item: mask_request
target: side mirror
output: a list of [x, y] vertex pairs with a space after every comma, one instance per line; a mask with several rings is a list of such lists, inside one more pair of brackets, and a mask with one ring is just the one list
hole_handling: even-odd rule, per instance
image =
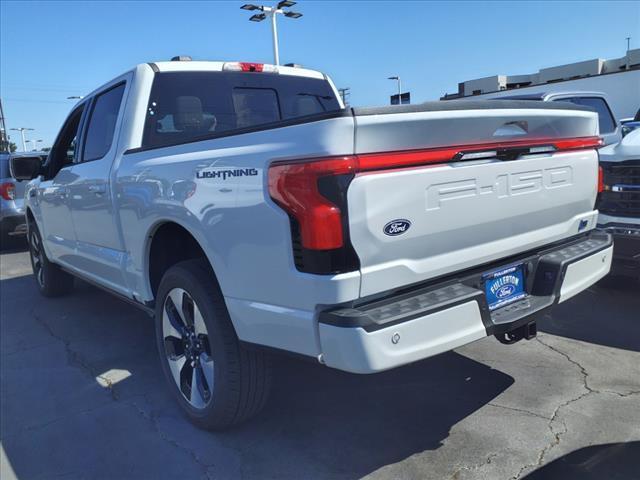
[[10, 172], [13, 178], [17, 180], [31, 180], [39, 176], [42, 172], [42, 158], [39, 156], [12, 156], [10, 160]]

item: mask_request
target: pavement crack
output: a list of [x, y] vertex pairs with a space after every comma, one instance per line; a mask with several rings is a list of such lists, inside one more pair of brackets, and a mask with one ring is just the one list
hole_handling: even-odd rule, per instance
[[589, 375], [585, 367], [584, 367], [577, 361], [571, 358], [568, 354], [549, 344], [542, 341], [540, 336], [536, 336], [537, 342], [553, 351], [562, 356], [569, 362], [577, 367], [580, 371], [583, 378], [583, 384], [585, 389], [590, 393], [600, 393], [599, 391], [589, 386], [588, 381], [588, 377]]
[[30, 313], [37, 323], [42, 326], [49, 335], [63, 344], [67, 358], [67, 363], [84, 371], [94, 380], [98, 378], [104, 381], [112, 400], [116, 401], [120, 400], [111, 380], [102, 376], [82, 355], [71, 347], [71, 341], [56, 333], [46, 321], [35, 312], [33, 308]]
[[627, 397], [640, 394], [640, 390], [636, 391], [631, 391], [623, 393], [611, 390], [604, 390], [598, 393], [604, 393], [616, 395], [620, 397]]
[[39, 424], [29, 425], [24, 428], [27, 431], [32, 432], [36, 432], [40, 430], [44, 429], [50, 426], [63, 421], [68, 421], [72, 417], [90, 414], [104, 409], [114, 404], [108, 401], [104, 403], [87, 409], [81, 410], [72, 414], [61, 416]]
[[[132, 405], [142, 417], [151, 423], [152, 427], [161, 439], [176, 448], [183, 451], [191, 457], [195, 464], [197, 464], [202, 470], [207, 479], [213, 480], [213, 472], [210, 472], [210, 466], [200, 460], [197, 454], [188, 447], [180, 443], [174, 439], [166, 435], [158, 423], [158, 417], [150, 410], [148, 413], [135, 402], [131, 402], [130, 405]], [[142, 399], [149, 405], [149, 402], [145, 395], [142, 395]]]
[[528, 415], [534, 416], [542, 419], [549, 420], [550, 418], [535, 412], [529, 411], [529, 410], [512, 407], [494, 403], [490, 402], [486, 405], [488, 405], [499, 408], [510, 410], [516, 412], [524, 413]]
[[462, 466], [458, 467], [456, 471], [451, 475], [450, 480], [459, 480], [460, 476], [463, 471], [475, 471], [480, 469], [492, 463], [492, 460], [498, 456], [498, 453], [492, 453], [487, 456], [483, 462], [474, 465], [466, 466]]
[[541, 466], [544, 462], [545, 458], [550, 451], [561, 442], [561, 438], [569, 430], [566, 424], [563, 420], [559, 420], [563, 428], [557, 432], [553, 425], [557, 422], [560, 411], [566, 407], [594, 393], [602, 393], [588, 385], [588, 372], [580, 363], [570, 357], [569, 355], [555, 347], [542, 341], [538, 335], [535, 340], [545, 347], [560, 355], [570, 363], [579, 369], [583, 382], [584, 392], [577, 396], [569, 399], [556, 407], [548, 423], [548, 428], [552, 436], [552, 440], [541, 450], [536, 461], [521, 467], [517, 474], [510, 478], [516, 480], [520, 479], [523, 473], [529, 469]]

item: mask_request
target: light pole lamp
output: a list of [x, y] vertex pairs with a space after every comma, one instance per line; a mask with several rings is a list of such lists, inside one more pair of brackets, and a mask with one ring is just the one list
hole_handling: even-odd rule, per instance
[[16, 131], [20, 131], [21, 135], [21, 136], [23, 151], [26, 152], [26, 141], [24, 132], [27, 131], [31, 131], [35, 130], [32, 128], [24, 127], [21, 127], [17, 128], [11, 128], [11, 130]]
[[239, 8], [250, 11], [260, 10], [260, 13], [253, 14], [249, 19], [250, 21], [257, 22], [261, 22], [269, 16], [271, 20], [272, 34], [273, 40], [274, 62], [275, 65], [279, 65], [279, 53], [277, 29], [277, 25], [276, 18], [279, 13], [286, 17], [294, 19], [300, 18], [303, 14], [283, 9], [289, 8], [296, 4], [296, 1], [282, 0], [275, 6], [266, 6], [262, 5], [246, 4]]
[[401, 84], [401, 80], [400, 76], [392, 76], [387, 78], [390, 80], [395, 80], [397, 81], [398, 91], [398, 105], [402, 104], [401, 103], [401, 95], [402, 91]]

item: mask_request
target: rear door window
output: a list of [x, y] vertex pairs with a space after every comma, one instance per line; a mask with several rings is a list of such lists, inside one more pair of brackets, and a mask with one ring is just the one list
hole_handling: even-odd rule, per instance
[[148, 106], [142, 144], [142, 148], [152, 148], [189, 142], [258, 127], [314, 114], [339, 110], [340, 106], [328, 81], [322, 79], [263, 73], [221, 72], [162, 72], [155, 75]]
[[111, 147], [114, 138], [115, 128], [125, 87], [124, 83], [96, 96], [90, 116], [86, 136], [82, 161], [88, 161], [100, 159], [105, 156]]

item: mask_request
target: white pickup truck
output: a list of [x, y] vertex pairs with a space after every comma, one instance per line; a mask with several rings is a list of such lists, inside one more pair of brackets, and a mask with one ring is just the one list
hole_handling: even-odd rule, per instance
[[535, 317], [585, 289], [610, 271], [612, 235], [594, 231], [599, 178], [597, 147], [601, 145], [596, 114], [580, 106], [553, 102], [501, 101], [437, 102], [411, 106], [345, 109], [329, 77], [307, 69], [248, 63], [173, 61], [139, 65], [86, 96], [70, 113], [45, 164], [25, 156], [12, 162], [12, 172], [17, 179], [30, 180], [25, 192], [31, 259], [39, 290], [48, 297], [70, 291], [74, 275], [104, 288], [154, 315], [162, 368], [180, 405], [195, 423], [206, 428], [224, 428], [250, 417], [263, 406], [270, 388], [270, 350], [288, 351], [347, 372], [372, 373], [415, 362], [493, 334], [505, 344], [535, 336]]

